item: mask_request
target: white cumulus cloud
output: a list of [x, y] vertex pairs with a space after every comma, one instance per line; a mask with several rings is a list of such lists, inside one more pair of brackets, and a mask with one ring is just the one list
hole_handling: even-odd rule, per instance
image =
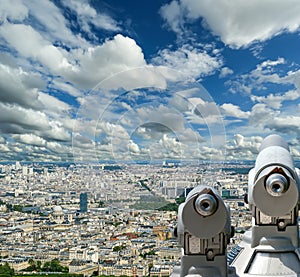
[[215, 73], [215, 71], [221, 67], [223, 63], [219, 57], [210, 55], [204, 50], [197, 49], [192, 47], [188, 45], [183, 45], [183, 46], [173, 51], [169, 49], [164, 49], [159, 52], [157, 57], [152, 60], [156, 64], [165, 66], [174, 70], [180, 72], [185, 79], [190, 78], [197, 78], [206, 76]]
[[28, 15], [28, 8], [24, 4], [22, 0], [3, 0], [1, 1], [0, 10], [0, 20], [3, 21], [12, 20], [21, 21], [25, 19]]
[[293, 90], [282, 94], [276, 94], [270, 93], [269, 95], [263, 96], [258, 96], [252, 95], [251, 97], [252, 101], [268, 104], [266, 105], [274, 109], [280, 109], [282, 105], [283, 101], [291, 101], [296, 100], [300, 98], [300, 95], [298, 91]]
[[69, 71], [71, 66], [68, 62], [61, 50], [53, 45], [48, 41], [43, 38], [36, 30], [29, 25], [21, 24], [16, 24], [4, 23], [0, 28], [0, 35], [13, 47], [23, 56], [28, 58], [32, 58], [38, 61], [42, 64], [48, 67], [55, 72], [57, 72], [62, 69], [66, 69], [66, 67]]
[[79, 22], [83, 30], [84, 30], [90, 34], [92, 34], [91, 27], [92, 26], [107, 30], [114, 31], [120, 31], [121, 29], [118, 24], [113, 18], [108, 15], [104, 13], [98, 12], [86, 1], [66, 0], [67, 1], [63, 1], [63, 6], [64, 5], [76, 12]]
[[240, 118], [248, 118], [250, 114], [250, 112], [245, 112], [241, 110], [239, 106], [234, 105], [230, 103], [225, 103], [220, 106], [223, 115], [224, 114], [226, 116]]
[[258, 153], [259, 148], [263, 139], [262, 137], [258, 136], [245, 136], [241, 134], [235, 134], [233, 137], [232, 141], [230, 141], [227, 145], [226, 153], [228, 159], [231, 159], [235, 157], [238, 157], [238, 159], [243, 160], [243, 159], [248, 160], [254, 159]]
[[229, 75], [233, 74], [234, 73], [233, 70], [227, 67], [225, 67], [221, 68], [221, 69], [219, 77], [222, 78], [224, 78], [228, 76]]
[[206, 0], [199, 1], [189, 0], [174, 0], [169, 4], [164, 5], [161, 10], [162, 15], [172, 30], [180, 34], [184, 33], [186, 24], [192, 20], [202, 19], [215, 35], [219, 36], [225, 44], [235, 48], [246, 47], [254, 42], [267, 40], [282, 32], [294, 32], [300, 27], [300, 2], [296, 0], [289, 0], [285, 1], [275, 0], [271, 0], [259, 1], [261, 0], [246, 1], [240, 0], [236, 1], [218, 0], [214, 1]]
[[23, 134], [19, 135], [14, 135], [12, 136], [14, 139], [15, 140], [25, 144], [33, 145], [38, 146], [45, 146], [46, 144], [46, 140], [34, 134]]

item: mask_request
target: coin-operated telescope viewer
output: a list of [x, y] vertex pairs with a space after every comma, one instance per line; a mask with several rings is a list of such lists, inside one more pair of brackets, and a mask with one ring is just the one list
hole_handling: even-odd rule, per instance
[[261, 145], [260, 150], [255, 163], [255, 167], [249, 171], [248, 188], [248, 194], [246, 200], [252, 213], [252, 228], [245, 233], [243, 240], [235, 249], [231, 258], [231, 266], [235, 266], [238, 276], [300, 276], [299, 243], [298, 213], [299, 207], [299, 169], [295, 168], [287, 143], [279, 136], [275, 135], [271, 135], [264, 139]]
[[181, 266], [175, 267], [171, 276], [172, 277], [194, 276], [217, 277], [234, 276], [234, 270], [230, 270], [227, 266], [227, 255], [226, 248], [231, 236], [230, 211], [223, 201], [218, 192], [211, 187], [207, 186], [198, 186], [191, 191], [188, 195], [185, 202], [180, 205], [178, 211], [178, 224], [173, 234], [177, 236], [182, 248]]

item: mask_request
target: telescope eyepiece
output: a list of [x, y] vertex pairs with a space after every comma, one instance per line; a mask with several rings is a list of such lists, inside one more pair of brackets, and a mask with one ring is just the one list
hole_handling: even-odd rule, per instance
[[213, 215], [216, 212], [217, 208], [217, 200], [212, 195], [208, 194], [201, 194], [196, 198], [195, 203], [195, 209], [199, 215], [206, 217], [209, 216]]
[[269, 176], [266, 181], [266, 189], [267, 191], [271, 196], [278, 197], [282, 195], [288, 190], [289, 186], [289, 185], [288, 181], [284, 175], [278, 173], [274, 173]]

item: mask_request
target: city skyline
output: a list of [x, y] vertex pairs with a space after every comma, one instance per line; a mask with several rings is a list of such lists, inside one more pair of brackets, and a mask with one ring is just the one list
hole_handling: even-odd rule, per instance
[[2, 154], [1, 161], [84, 162], [114, 161], [118, 163], [141, 161], [154, 162], [168, 160], [188, 161], [193, 160], [215, 161], [234, 160], [253, 160], [264, 137], [271, 133], [276, 133], [287, 139], [295, 160], [300, 158], [299, 134], [300, 80], [299, 34], [300, 18], [300, 3], [294, 0], [282, 1], [234, 1], [229, 3], [223, 0], [212, 1], [169, 0], [153, 2], [131, 1], [40, 1], [4, 0], [0, 7], [0, 148]]
[[[227, 170], [209, 173], [209, 165], [201, 167], [193, 166], [172, 167], [134, 164], [122, 169], [109, 170], [88, 165], [80, 167], [38, 167], [34, 169], [18, 162], [14, 164], [0, 165], [1, 178], [0, 187], [0, 231], [1, 237], [0, 264], [8, 263], [10, 267], [14, 269], [16, 274], [23, 271], [50, 274], [52, 269], [46, 269], [46, 265], [54, 260], [64, 266], [65, 271], [89, 276], [96, 271], [99, 275], [130, 276], [156, 276], [159, 272], [161, 276], [169, 276], [174, 266], [179, 265], [181, 254], [177, 240], [171, 236], [177, 221], [177, 208], [180, 202], [174, 201], [201, 182], [217, 189], [231, 207], [233, 224], [243, 230], [250, 227], [251, 214], [243, 203], [242, 196], [247, 188], [247, 176], [242, 165], [228, 165]], [[231, 246], [241, 239], [241, 234], [237, 233]]]

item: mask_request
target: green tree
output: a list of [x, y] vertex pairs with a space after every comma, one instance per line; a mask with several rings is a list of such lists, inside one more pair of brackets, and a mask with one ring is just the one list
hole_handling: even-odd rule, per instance
[[36, 264], [37, 271], [40, 272], [41, 271], [42, 263], [39, 259]]
[[157, 209], [160, 211], [176, 211], [177, 213], [179, 205], [185, 201], [185, 197], [180, 197], [175, 200], [177, 202], [175, 203], [169, 203]]
[[36, 266], [36, 265], [35, 261], [31, 258], [31, 260], [30, 258], [28, 262], [30, 266], [35, 268]]
[[0, 265], [0, 276], [13, 276], [14, 274], [14, 269], [11, 268], [7, 262], [3, 265]]
[[19, 205], [16, 205], [12, 206], [13, 211], [23, 212], [23, 206]]
[[101, 200], [98, 205], [99, 208], [103, 208], [104, 204], [103, 200], [102, 202]]
[[150, 276], [150, 272], [153, 267], [153, 263], [151, 263], [148, 265], [148, 270]]
[[23, 270], [29, 272], [37, 270], [36, 269], [36, 263], [35, 262], [32, 258], [28, 260], [29, 266], [25, 269]]
[[127, 248], [126, 247], [125, 245], [120, 245], [122, 246], [114, 246], [113, 248], [113, 252], [118, 252]]
[[64, 273], [68, 272], [68, 267], [63, 267], [65, 266], [60, 265], [59, 261], [57, 259], [51, 260], [51, 262], [45, 262], [42, 268], [41, 267], [42, 271], [47, 272], [66, 272]]

